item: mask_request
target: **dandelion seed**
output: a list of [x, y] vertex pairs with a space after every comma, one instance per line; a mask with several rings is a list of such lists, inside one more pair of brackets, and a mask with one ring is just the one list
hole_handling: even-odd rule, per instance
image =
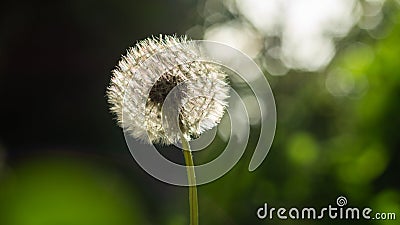
[[198, 137], [201, 133], [214, 127], [220, 122], [226, 108], [229, 89], [226, 76], [221, 67], [209, 61], [205, 62], [199, 48], [185, 37], [177, 37], [165, 35], [158, 38], [149, 38], [137, 43], [135, 47], [129, 49], [119, 62], [117, 67], [112, 71], [113, 75], [107, 94], [111, 111], [116, 114], [120, 126], [135, 138], [151, 143], [172, 144], [176, 143], [180, 140], [181, 134], [188, 140]]

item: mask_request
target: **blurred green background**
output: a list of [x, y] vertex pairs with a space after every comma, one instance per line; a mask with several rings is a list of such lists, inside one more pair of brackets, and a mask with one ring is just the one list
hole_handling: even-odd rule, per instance
[[[148, 175], [133, 160], [125, 143], [122, 132], [109, 112], [105, 94], [111, 71], [125, 49], [141, 39], [158, 34], [185, 34], [194, 39], [218, 40], [238, 48], [253, 58], [264, 71], [275, 95], [278, 119], [275, 139], [269, 154], [263, 164], [252, 174], [247, 169], [259, 130], [257, 115], [249, 116], [252, 120], [251, 141], [243, 158], [227, 175], [212, 183], [199, 187], [200, 224], [266, 224], [272, 222], [256, 218], [256, 210], [265, 203], [277, 207], [324, 207], [335, 202], [338, 195], [346, 196], [351, 207], [371, 207], [374, 212], [394, 212], [400, 217], [400, 136], [398, 130], [400, 126], [400, 1], [380, 0], [267, 0], [232, 0], [78, 1], [29, 1], [17, 0], [0, 2], [0, 94], [1, 98], [0, 151], [0, 225], [71, 225], [188, 224], [188, 211], [187, 189], [162, 183]], [[332, 224], [355, 223], [366, 224], [365, 220], [275, 220], [273, 224]], [[218, 151], [195, 154], [198, 163], [213, 159]], [[221, 131], [213, 146], [223, 147], [227, 136]], [[396, 221], [372, 220], [370, 224], [396, 224]], [[246, 104], [251, 107], [251, 97]], [[179, 151], [173, 148], [164, 151]]]

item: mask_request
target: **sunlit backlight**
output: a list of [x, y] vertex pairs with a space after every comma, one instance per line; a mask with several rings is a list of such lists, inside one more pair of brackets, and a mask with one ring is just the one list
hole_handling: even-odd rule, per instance
[[[305, 71], [318, 71], [324, 69], [330, 62], [335, 54], [335, 41], [346, 36], [349, 32], [360, 20], [364, 11], [367, 11], [366, 16], [371, 16], [375, 18], [372, 25], [369, 21], [367, 26], [373, 26], [380, 22], [379, 18], [375, 19], [381, 14], [381, 1], [373, 1], [368, 9], [364, 9], [359, 1], [353, 0], [327, 0], [323, 1], [315, 0], [271, 0], [267, 1], [249, 0], [236, 0], [236, 6], [240, 16], [222, 24], [212, 26], [206, 29], [205, 38], [211, 40], [218, 40], [238, 48], [253, 57], [259, 56], [260, 50], [265, 55], [269, 56], [270, 60], [283, 63], [287, 68], [304, 70]], [[271, 37], [279, 37], [280, 41], [276, 42], [262, 41], [262, 37], [266, 38]], [[277, 71], [272, 67], [272, 74], [281, 75], [285, 73], [284, 68]], [[278, 53], [270, 49], [276, 49], [277, 45], [280, 48]], [[227, 0], [224, 4], [230, 6], [227, 8], [232, 8], [232, 4], [227, 4]], [[272, 65], [267, 62], [266, 65]]]
[[210, 27], [206, 32], [204, 36], [206, 40], [217, 41], [229, 45], [238, 49], [242, 51], [254, 59], [257, 56], [261, 49], [262, 45], [260, 36], [243, 23], [237, 22], [227, 22], [229, 23], [220, 24]]
[[327, 89], [332, 95], [337, 96], [346, 96], [350, 94], [354, 87], [355, 83], [353, 76], [350, 72], [342, 69], [336, 69], [336, 70], [329, 73], [326, 79], [326, 87]]

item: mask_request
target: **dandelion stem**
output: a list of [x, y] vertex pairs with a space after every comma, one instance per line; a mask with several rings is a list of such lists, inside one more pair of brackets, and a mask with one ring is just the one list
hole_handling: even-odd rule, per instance
[[181, 135], [181, 136], [183, 151], [184, 156], [187, 170], [188, 181], [189, 187], [189, 195], [190, 215], [190, 225], [198, 225], [198, 204], [197, 191], [195, 174], [193, 158], [189, 143], [183, 135]]

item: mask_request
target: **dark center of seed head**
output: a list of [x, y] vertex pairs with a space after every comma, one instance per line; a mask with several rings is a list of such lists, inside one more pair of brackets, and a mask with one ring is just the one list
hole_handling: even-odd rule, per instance
[[149, 96], [149, 100], [155, 103], [163, 104], [166, 98], [170, 91], [182, 81], [179, 77], [175, 76], [171, 76], [170, 74], [165, 74], [158, 79], [150, 91]]

